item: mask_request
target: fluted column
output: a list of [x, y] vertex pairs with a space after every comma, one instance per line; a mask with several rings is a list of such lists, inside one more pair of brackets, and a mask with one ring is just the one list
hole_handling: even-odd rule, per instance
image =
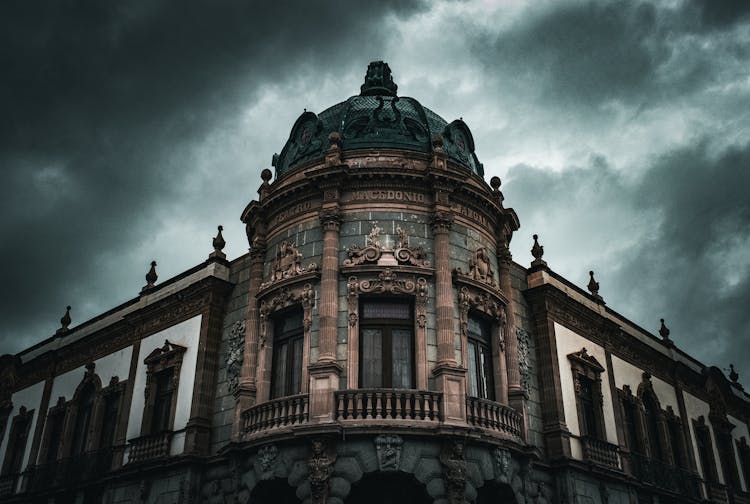
[[[506, 349], [505, 353], [508, 378], [508, 393], [511, 398], [523, 393], [521, 385], [517, 335], [515, 319], [515, 314], [512, 305], [508, 305], [506, 312]], [[512, 258], [510, 251], [506, 245], [502, 244], [498, 250], [498, 260], [499, 278], [501, 291], [505, 294], [512, 304], [510, 269]]]
[[324, 232], [323, 241], [323, 252], [321, 274], [321, 297], [319, 309], [320, 323], [320, 333], [319, 362], [336, 362], [336, 356], [338, 298], [338, 270], [339, 262], [338, 255], [340, 226], [342, 219], [338, 207], [330, 207], [321, 211], [320, 218]]
[[435, 249], [435, 258], [436, 308], [436, 323], [438, 351], [438, 365], [456, 365], [455, 353], [454, 308], [454, 300], [450, 262], [450, 249], [449, 238], [453, 217], [451, 213], [443, 211], [438, 211], [434, 214], [432, 223]]
[[233, 436], [237, 438], [241, 437], [241, 413], [256, 403], [256, 396], [257, 388], [256, 377], [258, 358], [258, 344], [259, 316], [257, 302], [257, 296], [260, 286], [263, 281], [263, 269], [266, 252], [266, 245], [264, 240], [256, 238], [250, 251], [250, 263], [248, 302], [242, 364], [238, 387], [235, 393], [235, 417], [233, 427]]

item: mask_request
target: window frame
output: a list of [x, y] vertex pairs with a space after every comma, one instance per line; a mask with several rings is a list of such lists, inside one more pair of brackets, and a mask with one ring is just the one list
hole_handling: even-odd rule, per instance
[[[359, 313], [361, 314], [359, 328], [359, 369], [365, 369], [364, 331], [368, 329], [381, 329], [381, 367], [380, 380], [381, 386], [367, 386], [363, 385], [364, 373], [359, 373], [359, 388], [395, 388], [414, 389], [416, 385], [416, 361], [415, 354], [414, 307], [411, 299], [403, 297], [382, 297], [366, 296], [359, 299]], [[394, 330], [405, 330], [409, 331], [410, 362], [408, 363], [409, 371], [408, 381], [411, 386], [405, 387], [394, 387], [393, 333]], [[408, 308], [408, 317], [403, 319], [393, 318], [365, 318], [365, 305], [369, 302], [383, 302], [388, 304], [403, 305]]]
[[[154, 435], [173, 430], [176, 408], [178, 399], [180, 374], [183, 358], [187, 348], [183, 346], [177, 345], [165, 340], [165, 344], [155, 349], [144, 359], [144, 363], [147, 367], [146, 376], [146, 383], [144, 392], [145, 400], [141, 426], [141, 436]], [[171, 368], [172, 370], [171, 402], [169, 406], [169, 416], [165, 429], [158, 432], [154, 431], [154, 416], [158, 391], [156, 381], [157, 375]]]
[[[570, 363], [573, 380], [580, 437], [583, 437], [606, 442], [607, 438], [604, 422], [602, 382], [601, 375], [605, 370], [595, 357], [589, 354], [584, 346], [580, 351], [572, 353], [567, 356]], [[584, 401], [588, 399], [583, 396], [582, 378], [591, 382], [591, 394], [592, 412], [595, 431], [590, 433], [590, 426], [586, 420], [586, 415], [584, 409]]]
[[[301, 305], [297, 305], [275, 312], [272, 317], [273, 337], [273, 348], [271, 364], [271, 374], [269, 395], [270, 399], [276, 399], [283, 397], [300, 394], [303, 390], [305, 333], [304, 311]], [[278, 362], [279, 364], [280, 346], [283, 342], [287, 348], [284, 365], [283, 390], [280, 394], [276, 390], [279, 378]], [[286, 317], [293, 312], [297, 312], [300, 317], [300, 324], [284, 332], [279, 320]], [[288, 349], [294, 349], [294, 342], [300, 342], [300, 352], [299, 367], [294, 365], [294, 352]], [[295, 377], [299, 380], [299, 390], [295, 390], [294, 385]], [[296, 372], [298, 376], [294, 377]]]
[[[710, 484], [719, 484], [719, 480], [710, 426], [705, 422], [705, 417], [702, 415], [692, 422], [695, 436], [697, 454], [699, 459], [704, 480]], [[700, 450], [702, 446], [704, 451]]]
[[2, 467], [1, 476], [8, 476], [20, 474], [24, 469], [24, 458], [34, 417], [34, 410], [27, 410], [24, 405], [19, 408], [18, 414], [14, 416], [11, 422], [8, 440]]
[[[469, 396], [494, 401], [496, 396], [495, 381], [495, 370], [492, 343], [492, 322], [478, 312], [470, 311], [467, 317], [467, 364], [468, 376], [467, 383]], [[477, 337], [471, 329], [472, 322], [476, 323], [483, 329], [481, 337]], [[485, 363], [485, 367], [481, 365], [481, 355], [486, 355], [489, 359]], [[476, 394], [472, 394], [472, 386], [476, 386]], [[479, 359], [472, 364], [472, 355]]]

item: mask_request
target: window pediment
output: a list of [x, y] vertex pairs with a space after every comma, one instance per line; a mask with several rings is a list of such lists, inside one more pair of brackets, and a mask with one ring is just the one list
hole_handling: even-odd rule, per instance
[[596, 374], [604, 372], [604, 368], [594, 356], [588, 354], [588, 350], [584, 347], [579, 351], [567, 355], [568, 359], [577, 364], [584, 370], [589, 371], [584, 374], [590, 374], [591, 370]]
[[143, 360], [145, 364], [150, 367], [160, 365], [163, 367], [168, 367], [177, 360], [181, 360], [183, 354], [187, 349], [186, 347], [174, 344], [165, 339], [164, 345], [155, 349]]

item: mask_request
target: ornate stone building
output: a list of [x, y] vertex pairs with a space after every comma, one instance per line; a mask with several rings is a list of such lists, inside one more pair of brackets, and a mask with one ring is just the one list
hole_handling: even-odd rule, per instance
[[154, 263], [140, 296], [74, 328], [67, 312], [56, 335], [16, 355], [0, 357], [0, 494], [4, 502], [65, 503], [411, 503], [616, 504], [700, 501], [750, 503], [749, 400], [732, 371], [729, 381], [719, 369], [707, 367], [675, 347], [663, 323], [657, 337], [604, 305], [592, 272], [588, 293], [558, 275], [546, 263], [535, 235], [530, 268], [512, 261], [508, 246], [520, 223], [514, 210], [504, 207], [499, 178], [485, 182], [470, 130], [461, 119], [449, 123], [411, 97], [399, 97], [387, 64], [370, 63], [361, 93], [318, 114], [303, 112], [271, 169], [262, 171], [258, 196], [242, 212], [251, 251], [230, 262], [225, 258], [220, 228], [208, 261], [159, 284]]

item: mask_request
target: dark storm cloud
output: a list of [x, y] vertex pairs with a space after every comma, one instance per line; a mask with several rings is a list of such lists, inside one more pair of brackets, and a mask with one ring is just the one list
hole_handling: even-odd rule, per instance
[[[545, 258], [551, 267], [581, 286], [586, 284], [586, 271], [591, 267], [596, 270], [602, 293], [610, 306], [632, 320], [656, 333], [659, 318], [665, 318], [677, 345], [706, 364], [727, 368], [730, 362], [750, 371], [750, 310], [750, 264], [747, 251], [750, 246], [750, 199], [745, 195], [750, 183], [750, 172], [741, 168], [750, 166], [750, 144], [735, 146], [713, 153], [708, 140], [667, 153], [653, 160], [641, 177], [633, 178], [624, 177], [600, 158], [594, 158], [589, 165], [555, 173], [527, 166], [517, 166], [510, 171], [505, 193], [525, 203], [515, 205], [519, 214], [526, 216], [526, 232], [539, 232], [546, 251]], [[563, 253], [579, 254], [579, 260], [568, 259], [562, 272], [558, 266]], [[541, 187], [553, 199], [537, 198]], [[517, 253], [517, 259], [525, 263], [526, 253]]]
[[[383, 27], [390, 16], [408, 16], [418, 11], [419, 4], [402, 2], [368, 2], [354, 9], [339, 1], [289, 7], [283, 2], [104, 2], [92, 1], [4, 2], [0, 6], [0, 111], [0, 165], [5, 179], [0, 194], [2, 244], [0, 248], [4, 288], [0, 300], [0, 353], [18, 350], [49, 335], [67, 303], [79, 301], [78, 315], [92, 316], [135, 294], [149, 257], [129, 258], [125, 252], [144, 242], [159, 224], [158, 207], [185, 193], [184, 182], [190, 178], [189, 147], [238, 114], [237, 108], [252, 100], [263, 86], [292, 75], [300, 79], [316, 70], [318, 76], [364, 63], [346, 58], [355, 44], [380, 45], [387, 34]], [[206, 213], [212, 209], [211, 199], [203, 201]]]

